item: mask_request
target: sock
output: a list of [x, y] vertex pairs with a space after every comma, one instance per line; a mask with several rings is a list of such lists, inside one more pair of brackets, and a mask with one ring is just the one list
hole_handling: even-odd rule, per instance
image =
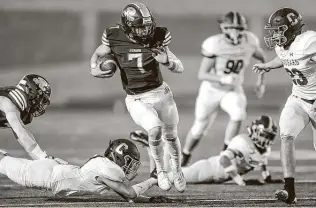
[[165, 171], [164, 166], [163, 156], [164, 152], [162, 143], [162, 139], [160, 137], [157, 141], [157, 139], [153, 139], [149, 138], [149, 145], [151, 152], [151, 154], [154, 160], [156, 165], [157, 173], [162, 172], [160, 171]]
[[179, 172], [181, 169], [181, 146], [180, 141], [178, 137], [174, 138], [166, 138], [166, 142], [168, 143], [169, 147], [169, 152], [172, 164], [172, 169], [177, 172]]
[[295, 178], [289, 177], [288, 178], [284, 178], [285, 182], [284, 188], [288, 191], [292, 192], [293, 193], [295, 192], [294, 179]]

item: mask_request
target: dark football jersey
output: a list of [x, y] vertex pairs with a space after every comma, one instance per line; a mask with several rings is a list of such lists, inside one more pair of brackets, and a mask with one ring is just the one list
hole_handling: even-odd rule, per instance
[[[33, 118], [32, 114], [29, 112], [29, 108], [27, 100], [27, 96], [23, 91], [16, 87], [12, 86], [8, 87], [0, 87], [0, 96], [2, 96], [6, 97], [11, 100], [14, 105], [20, 110], [20, 117], [23, 122], [25, 125], [31, 123], [31, 122]], [[4, 113], [0, 111], [0, 128], [5, 128], [10, 126], [8, 122]]]
[[118, 63], [121, 73], [121, 78], [123, 87], [127, 94], [137, 94], [149, 91], [158, 87], [163, 83], [162, 75], [159, 67], [159, 63], [155, 60], [150, 49], [159, 46], [166, 46], [170, 43], [171, 39], [170, 31], [169, 33], [166, 27], [156, 27], [156, 29], [153, 38], [149, 40], [147, 44], [141, 44], [134, 41], [127, 37], [123, 30], [120, 26], [107, 28], [104, 32], [102, 38], [102, 43], [110, 47], [112, 52], [116, 59]]

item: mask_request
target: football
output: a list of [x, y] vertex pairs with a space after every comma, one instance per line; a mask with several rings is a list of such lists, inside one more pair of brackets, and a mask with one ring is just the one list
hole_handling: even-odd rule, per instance
[[110, 72], [110, 71], [114, 74], [116, 72], [117, 68], [117, 63], [114, 56], [112, 55], [106, 55], [106, 56], [101, 58], [98, 60], [100, 68], [100, 70], [106, 72]]

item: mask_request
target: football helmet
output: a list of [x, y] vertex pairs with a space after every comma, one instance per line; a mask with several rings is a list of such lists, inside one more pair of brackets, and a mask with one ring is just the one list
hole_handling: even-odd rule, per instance
[[28, 99], [28, 103], [30, 107], [29, 112], [35, 117], [37, 117], [45, 113], [45, 111], [48, 105], [50, 105], [51, 89], [50, 85], [47, 80], [43, 77], [39, 75], [33, 74], [28, 74], [23, 77], [19, 82], [17, 86], [20, 89], [24, 91], [27, 95]]
[[223, 16], [219, 21], [220, 24], [220, 28], [222, 32], [230, 43], [234, 45], [240, 44], [241, 41], [244, 35], [244, 30], [248, 29], [247, 28], [247, 22], [245, 17], [238, 12], [235, 12], [231, 11]]
[[117, 139], [113, 141], [110, 141], [109, 146], [106, 151], [105, 150], [104, 156], [108, 158], [122, 168], [128, 180], [131, 180], [135, 178], [137, 174], [137, 171], [141, 163], [140, 162], [140, 154], [138, 149], [136, 145], [132, 142], [126, 139]]
[[273, 49], [276, 45], [286, 47], [290, 45], [294, 40], [297, 35], [301, 34], [302, 30], [302, 28], [304, 25], [302, 20], [302, 16], [295, 10], [290, 8], [281, 8], [272, 13], [269, 18], [267, 23], [264, 28], [270, 33], [264, 37], [264, 40], [266, 44], [269, 49]]
[[251, 126], [247, 128], [249, 135], [253, 142], [258, 148], [262, 149], [266, 149], [272, 145], [277, 134], [277, 127], [271, 117], [264, 115], [261, 116], [261, 117], [252, 122]]
[[121, 13], [121, 24], [124, 31], [129, 37], [137, 41], [141, 42], [145, 42], [150, 38], [153, 36], [156, 26], [155, 20], [154, 19], [150, 11], [144, 4], [140, 3], [136, 2], [138, 3], [131, 3], [126, 6], [125, 7]]

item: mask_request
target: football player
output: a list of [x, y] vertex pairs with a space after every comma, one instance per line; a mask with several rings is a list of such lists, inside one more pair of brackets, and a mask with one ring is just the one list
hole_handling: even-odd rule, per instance
[[159, 64], [164, 66], [174, 73], [182, 73], [184, 69], [181, 62], [170, 50], [168, 46], [171, 40], [170, 32], [164, 27], [158, 27], [149, 9], [143, 3], [129, 3], [123, 10], [121, 14], [121, 24], [117, 26], [107, 28], [104, 32], [102, 38], [102, 43], [93, 54], [91, 58], [91, 73], [93, 76], [106, 78], [113, 76], [114, 72], [102, 71], [97, 63], [99, 58], [112, 53], [115, 57], [120, 70], [123, 87], [127, 94], [125, 101], [128, 110], [135, 123], [140, 126], [148, 132], [150, 149], [157, 167], [158, 175], [158, 185], [163, 190], [169, 190], [171, 187], [171, 183], [168, 178], [163, 163], [163, 156], [162, 137], [165, 138], [170, 146], [170, 153], [174, 164], [173, 168], [176, 173], [174, 184], [177, 190], [182, 193], [185, 189], [186, 185], [181, 169], [181, 147], [177, 131], [177, 127], [179, 119], [177, 108], [173, 95], [168, 85], [163, 80]]
[[47, 80], [43, 77], [39, 75], [32, 74], [28, 74], [23, 77], [19, 82], [17, 86], [0, 87], [0, 109], [1, 113], [0, 118], [0, 128], [11, 128], [12, 131], [18, 142], [21, 144], [32, 159], [39, 159], [52, 158], [61, 163], [68, 163], [62, 159], [48, 156], [46, 152], [41, 149], [35, 140], [33, 135], [26, 127], [27, 124], [31, 123], [34, 117], [38, 117], [44, 114], [46, 109], [50, 103], [51, 92], [51, 88]]
[[[33, 188], [41, 188], [51, 190], [55, 196], [62, 197], [89, 194], [93, 193], [103, 195], [107, 193], [111, 189], [128, 201], [135, 199], [152, 187], [157, 184], [157, 178], [150, 178], [138, 184], [132, 186], [128, 183], [135, 178], [140, 164], [140, 154], [138, 148], [131, 141], [124, 139], [117, 139], [110, 142], [109, 146], [103, 155], [96, 155], [88, 160], [84, 165], [80, 166], [65, 164], [60, 164], [54, 160], [50, 159], [36, 160], [29, 160], [22, 158], [14, 158], [4, 151], [0, 151], [0, 172], [16, 183], [23, 186]], [[145, 200], [155, 201], [155, 197], [151, 198], [141, 197], [141, 200]]]
[[[277, 134], [277, 127], [274, 123], [271, 117], [264, 115], [252, 122], [252, 124], [247, 129], [249, 134], [240, 134], [234, 137], [229, 144], [227, 149], [216, 156], [213, 156], [207, 159], [199, 160], [190, 166], [182, 168], [187, 183], [220, 183], [232, 180], [237, 184], [241, 186], [250, 185], [259, 185], [264, 184], [259, 180], [244, 180], [242, 176], [255, 168], [260, 167], [262, 171], [262, 177], [266, 183], [280, 183], [284, 180], [277, 179], [273, 180], [267, 168], [268, 161], [267, 158], [270, 153], [273, 142]], [[131, 139], [147, 146], [148, 137], [144, 132], [136, 130], [130, 134]], [[168, 154], [165, 158], [166, 162], [169, 160]], [[169, 177], [173, 178], [172, 173], [169, 173]]]
[[297, 201], [295, 193], [294, 179], [295, 169], [295, 139], [310, 121], [311, 122], [314, 136], [314, 148], [316, 137], [316, 110], [315, 112], [316, 103], [316, 32], [311, 30], [303, 32], [302, 28], [304, 25], [301, 15], [295, 10], [291, 8], [280, 8], [271, 14], [265, 28], [270, 34], [264, 38], [269, 50], [274, 48], [277, 56], [271, 62], [253, 65], [254, 72], [263, 73], [275, 69], [284, 68], [292, 79], [293, 84], [292, 93], [287, 100], [281, 114], [279, 122], [281, 141], [281, 158], [285, 182], [284, 189], [275, 191], [275, 195], [279, 200], [284, 201], [289, 204], [295, 203]]
[[[223, 151], [225, 150], [228, 144], [233, 137], [237, 135], [240, 129], [242, 121], [246, 118], [246, 109], [247, 101], [242, 86], [245, 71], [252, 57], [262, 62], [266, 61], [263, 51], [260, 46], [257, 36], [251, 32], [247, 30], [247, 25], [245, 17], [238, 12], [228, 12], [219, 22], [222, 33], [207, 38], [202, 44], [202, 52], [203, 58], [201, 62], [198, 78], [202, 81], [196, 101], [195, 108], [195, 119], [193, 125], [188, 133], [183, 150], [182, 166], [187, 165], [192, 152], [204, 135], [206, 135], [208, 126], [212, 125], [217, 113], [220, 108], [229, 114], [230, 120], [226, 128]], [[256, 89], [258, 98], [262, 97], [265, 90], [264, 77], [259, 74]]]

